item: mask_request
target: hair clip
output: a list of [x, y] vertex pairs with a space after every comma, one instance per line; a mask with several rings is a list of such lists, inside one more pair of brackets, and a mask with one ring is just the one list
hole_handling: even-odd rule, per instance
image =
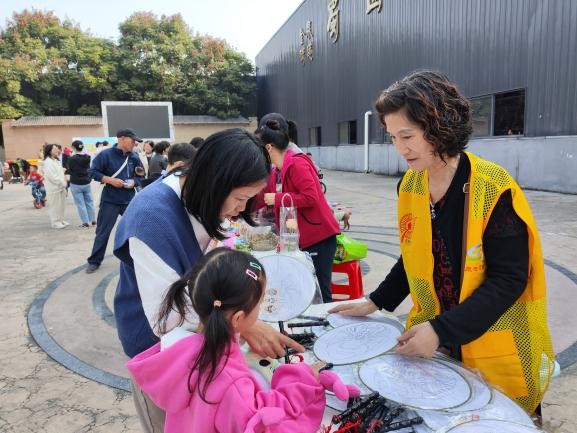
[[222, 302], [219, 300], [214, 300], [213, 303], [213, 307], [216, 308], [220, 308], [222, 306]]
[[245, 273], [250, 277], [254, 279], [256, 281], [258, 281], [258, 277], [256, 273], [253, 271], [249, 269], [246, 269]]
[[260, 271], [262, 271], [262, 269], [260, 265], [256, 263], [251, 261], [250, 263], [249, 261], [249, 266], [259, 270]]

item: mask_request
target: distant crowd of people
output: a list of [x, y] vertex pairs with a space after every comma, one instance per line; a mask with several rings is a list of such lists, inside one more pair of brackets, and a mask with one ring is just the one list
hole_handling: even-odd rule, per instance
[[[83, 142], [75, 139], [68, 148], [59, 144], [47, 143], [40, 149], [37, 160], [29, 160], [19, 157], [12, 161], [0, 162], [0, 189], [4, 189], [4, 182], [23, 183], [30, 186], [35, 208], [47, 206], [51, 227], [57, 229], [63, 229], [71, 224], [64, 218], [66, 198], [70, 191], [76, 206], [81, 223], [78, 227], [85, 228], [97, 226], [97, 209], [101, 206], [102, 200], [103, 184], [93, 187], [92, 181], [96, 179], [90, 167], [100, 154], [118, 147], [118, 142], [109, 147], [108, 141], [96, 142], [96, 153], [88, 153]], [[197, 148], [205, 140], [196, 136], [190, 143], [179, 143], [171, 145], [166, 141], [157, 142], [147, 141], [142, 148], [138, 147], [134, 149], [135, 155], [143, 164], [134, 166], [134, 172], [130, 174], [130, 182], [134, 182], [134, 191], [140, 190], [167, 172], [183, 164], [191, 158]], [[110, 201], [110, 193], [105, 195], [106, 202]], [[105, 210], [109, 209], [110, 205], [105, 205]], [[122, 137], [118, 136], [119, 142]]]

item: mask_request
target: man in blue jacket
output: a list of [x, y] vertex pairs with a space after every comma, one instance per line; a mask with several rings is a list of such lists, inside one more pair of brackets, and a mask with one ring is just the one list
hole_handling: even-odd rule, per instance
[[94, 159], [88, 173], [92, 179], [104, 184], [97, 221], [96, 232], [91, 256], [87, 259], [88, 265], [85, 273], [94, 273], [100, 266], [104, 257], [109, 237], [119, 215], [122, 215], [135, 194], [134, 188], [139, 181], [135, 173], [135, 168], [142, 165], [138, 155], [132, 151], [137, 143], [142, 141], [132, 129], [120, 129], [116, 135], [118, 142], [117, 146], [103, 150]]

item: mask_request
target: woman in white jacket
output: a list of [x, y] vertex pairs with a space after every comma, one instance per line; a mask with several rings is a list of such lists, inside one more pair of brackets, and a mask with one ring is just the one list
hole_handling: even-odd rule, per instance
[[64, 220], [65, 202], [67, 194], [67, 182], [65, 178], [64, 170], [59, 159], [60, 150], [55, 144], [46, 144], [44, 148], [44, 172], [45, 186], [47, 194], [47, 200], [50, 219], [52, 228], [62, 229], [66, 227], [70, 224]]

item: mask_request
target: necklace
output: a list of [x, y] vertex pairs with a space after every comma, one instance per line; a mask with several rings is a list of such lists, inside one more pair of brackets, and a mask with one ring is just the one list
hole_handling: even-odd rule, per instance
[[[447, 188], [445, 189], [444, 193], [439, 201], [447, 194], [447, 192], [451, 185], [458, 168], [460, 160], [461, 154], [458, 154], [456, 160], [456, 161], [452, 167], [450, 167], [452, 172], [450, 176], [450, 180], [449, 180]], [[431, 220], [435, 220], [437, 217], [437, 212], [435, 208], [435, 204], [433, 202], [430, 194], [429, 193], [430, 198], [429, 202], [430, 206]]]
[[432, 201], [431, 199], [430, 202], [430, 206], [431, 220], [435, 220], [437, 215], [436, 214], [435, 206]]

